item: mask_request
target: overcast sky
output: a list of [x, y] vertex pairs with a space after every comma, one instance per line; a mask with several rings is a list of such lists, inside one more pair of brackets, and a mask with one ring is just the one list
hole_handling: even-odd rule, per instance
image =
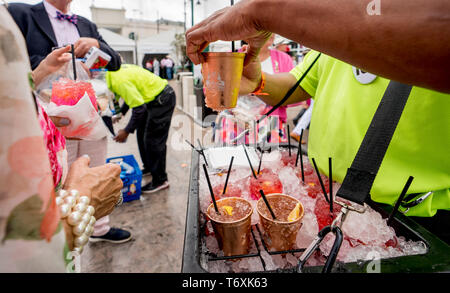
[[[149, 20], [156, 20], [158, 13], [160, 18], [168, 19], [178, 21], [184, 21], [184, 0], [73, 0], [71, 7], [72, 12], [91, 19], [90, 6], [93, 4], [98, 7], [120, 8], [123, 7], [127, 10], [126, 16], [129, 18], [137, 18]], [[23, 2], [33, 4], [41, 2], [41, 0], [7, 0], [7, 2]], [[142, 11], [142, 14], [137, 11], [138, 10]]]

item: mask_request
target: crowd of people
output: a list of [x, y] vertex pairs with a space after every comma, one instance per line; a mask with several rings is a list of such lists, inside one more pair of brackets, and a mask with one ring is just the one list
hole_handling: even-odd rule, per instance
[[172, 80], [173, 79], [174, 71], [174, 66], [175, 64], [173, 60], [170, 56], [166, 56], [159, 60], [155, 57], [152, 59], [148, 59], [145, 63], [145, 68], [151, 72], [155, 74], [155, 75], [168, 80]]
[[[423, 225], [446, 242], [450, 244], [450, 186], [448, 149], [450, 145], [450, 83], [448, 71], [450, 61], [448, 57], [450, 29], [445, 17], [450, 11], [450, 6], [442, 1], [417, 0], [421, 9], [409, 8], [405, 0], [391, 1], [384, 11], [384, 22], [354, 12], [361, 8], [357, 1], [341, 3], [301, 1], [286, 1], [282, 6], [276, 1], [243, 0], [236, 5], [219, 11], [186, 32], [187, 54], [194, 64], [202, 63], [202, 50], [210, 43], [219, 40], [244, 40], [249, 44], [242, 49], [246, 56], [241, 88], [255, 90], [239, 94], [265, 93], [257, 96], [266, 103], [268, 111], [303, 77], [302, 81], [283, 106], [311, 101], [309, 108], [299, 119], [295, 134], [309, 126], [308, 154], [316, 158], [319, 169], [327, 175], [329, 157], [333, 158], [335, 180], [342, 182], [356, 154], [384, 92], [392, 80], [412, 85], [410, 97], [370, 193], [372, 201], [394, 205], [405, 180], [411, 174], [417, 179], [409, 190], [410, 202], [400, 211]], [[63, 137], [57, 128], [69, 126], [71, 121], [65, 117], [49, 117], [31, 90], [75, 56], [82, 59], [93, 46], [111, 55], [105, 82], [110, 90], [124, 101], [123, 113], [130, 107], [132, 114], [127, 126], [119, 131], [114, 140], [120, 143], [126, 142], [128, 135], [136, 131], [145, 174], [152, 174], [152, 182], [143, 187], [143, 192], [152, 193], [169, 187], [166, 169], [167, 140], [175, 104], [175, 93], [168, 83], [173, 77], [174, 62], [167, 56], [161, 60], [155, 58], [146, 62], [145, 68], [122, 63], [121, 57], [103, 40], [94, 23], [70, 12], [70, 0], [46, 0], [35, 5], [16, 3], [0, 6], [0, 124], [1, 133], [0, 154], [3, 159], [0, 189], [0, 272], [67, 272], [65, 255], [69, 250], [81, 253], [87, 241], [105, 241], [122, 244], [133, 237], [127, 230], [109, 225], [109, 215], [123, 199], [121, 193], [120, 166], [106, 163], [107, 137], [92, 141]], [[286, 39], [277, 39], [272, 32], [313, 48], [296, 67], [286, 50]], [[87, 234], [78, 233], [71, 223], [87, 209], [95, 220], [87, 219], [83, 229]], [[276, 114], [286, 123], [286, 108], [281, 107]], [[79, 210], [64, 210], [70, 201], [77, 204]], [[441, 20], [423, 25], [424, 18]], [[410, 40], [417, 40], [416, 46], [410, 46]], [[86, 228], [87, 223], [92, 226], [92, 231]], [[370, 39], [376, 35], [385, 37]]]

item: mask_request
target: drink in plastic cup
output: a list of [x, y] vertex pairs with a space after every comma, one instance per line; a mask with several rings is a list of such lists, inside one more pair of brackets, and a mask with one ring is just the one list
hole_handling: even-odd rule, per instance
[[279, 193], [283, 191], [283, 186], [277, 174], [268, 169], [263, 169], [257, 177], [256, 179], [253, 177], [250, 178], [250, 195], [252, 199], [257, 200], [261, 198], [260, 190], [263, 190], [264, 194], [268, 194]]
[[242, 75], [245, 53], [219, 52], [209, 52], [203, 53], [204, 61], [202, 64], [202, 70], [205, 99], [206, 106], [214, 110], [219, 111], [226, 109], [235, 108], [237, 101], [240, 85]]
[[[293, 249], [296, 242], [297, 233], [301, 226], [301, 222], [304, 214], [304, 209], [302, 204], [296, 199], [290, 196], [282, 194], [268, 194], [266, 197], [276, 217], [276, 221], [273, 218], [262, 197], [257, 204], [257, 211], [259, 215], [260, 222], [266, 234], [265, 241], [269, 250], [276, 251], [284, 251]], [[298, 215], [295, 220], [289, 221], [288, 218], [292, 211], [296, 208], [297, 204], [299, 205]]]
[[252, 206], [247, 200], [236, 197], [229, 197], [216, 201], [220, 214], [217, 214], [213, 204], [210, 205], [207, 210], [207, 214], [211, 221], [219, 247], [223, 252], [225, 256], [229, 256], [247, 254], [250, 248], [251, 216], [253, 211]]

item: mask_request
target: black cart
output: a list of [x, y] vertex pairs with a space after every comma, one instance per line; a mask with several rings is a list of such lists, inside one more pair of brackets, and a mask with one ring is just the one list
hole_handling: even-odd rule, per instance
[[[404, 215], [398, 213], [390, 225], [395, 229], [397, 236], [404, 236], [406, 240], [421, 241], [426, 244], [427, 250], [426, 254], [413, 255], [390, 258], [380, 260], [381, 273], [397, 273], [412, 272], [416, 273], [443, 272], [450, 272], [450, 246], [418, 224]], [[202, 249], [202, 234], [205, 230], [201, 220], [199, 204], [199, 169], [200, 157], [199, 153], [193, 150], [192, 153], [190, 181], [183, 256], [182, 265], [182, 273], [209, 273], [203, 266], [207, 260], [225, 260], [228, 258], [213, 257]], [[361, 261], [350, 263], [336, 263], [332, 272], [349, 273], [363, 273], [367, 272], [367, 266], [371, 264], [371, 261]], [[261, 252], [258, 248], [255, 252], [248, 255], [240, 256], [238, 258], [249, 257], [255, 257], [260, 259], [263, 268], [260, 272], [272, 272], [295, 273], [296, 269], [280, 269], [276, 271], [268, 271], [265, 267], [264, 260], [261, 256]], [[388, 217], [392, 210], [392, 206], [370, 202], [369, 206], [378, 212], [384, 217]], [[322, 266], [304, 267], [304, 272], [317, 273], [322, 271]], [[257, 235], [260, 231], [258, 225], [252, 227], [252, 235], [255, 242], [262, 238]], [[293, 251], [282, 252], [284, 253], [300, 253], [307, 248], [303, 248]], [[266, 249], [264, 243], [260, 243], [262, 248]], [[267, 251], [271, 255], [276, 253]]]

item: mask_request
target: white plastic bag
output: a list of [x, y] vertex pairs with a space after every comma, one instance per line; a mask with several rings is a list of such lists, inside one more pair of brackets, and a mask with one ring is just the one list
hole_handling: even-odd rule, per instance
[[96, 95], [98, 105], [101, 112], [100, 115], [103, 116], [112, 116], [111, 110], [109, 109], [111, 101], [115, 98], [114, 94], [108, 87], [106, 81], [106, 76], [107, 70], [91, 70], [92, 77], [89, 81], [92, 85]]
[[58, 106], [52, 102], [49, 103], [46, 110], [49, 116], [65, 117], [69, 118], [71, 122], [69, 126], [59, 128], [59, 129], [63, 136], [73, 138], [88, 140], [99, 140], [103, 138], [107, 135], [107, 130], [100, 116], [93, 106], [89, 97], [86, 93], [78, 102], [75, 106], [68, 106], [64, 105]]

